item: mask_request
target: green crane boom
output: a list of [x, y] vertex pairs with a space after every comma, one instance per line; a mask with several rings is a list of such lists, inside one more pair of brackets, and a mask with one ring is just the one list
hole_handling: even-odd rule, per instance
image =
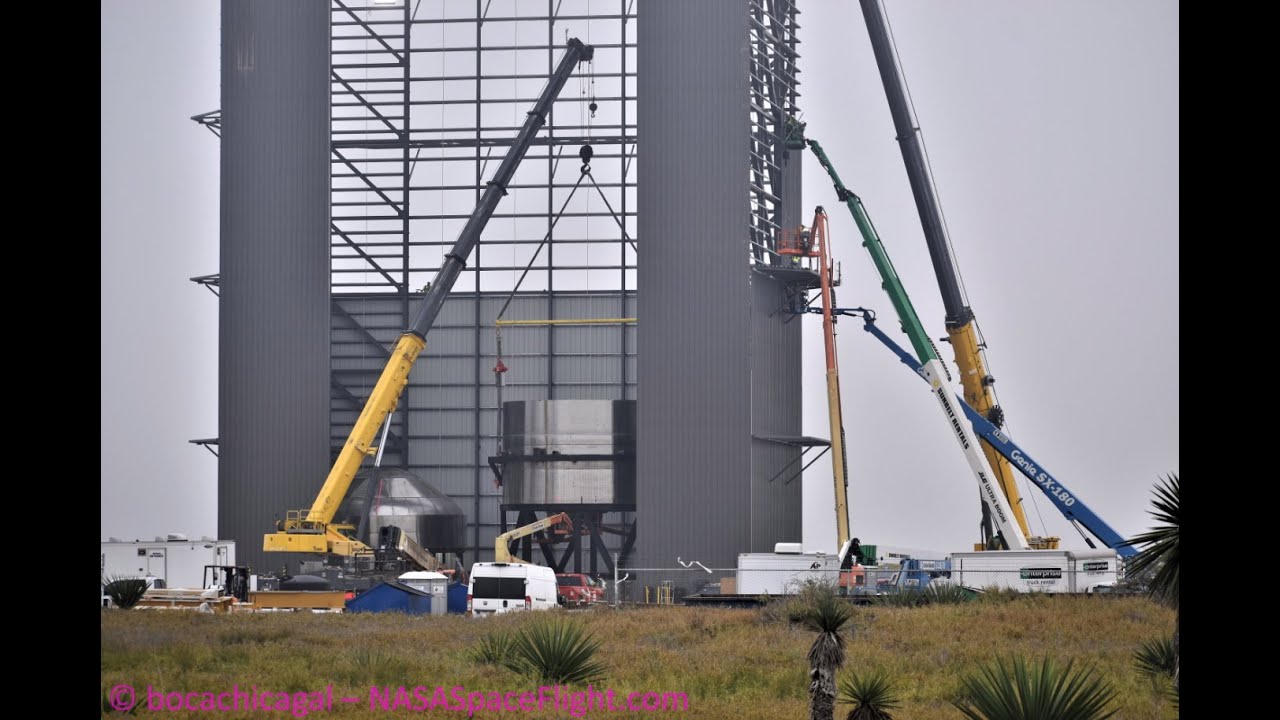
[[908, 337], [922, 366], [921, 370], [965, 455], [968, 464], [978, 482], [981, 496], [991, 509], [999, 531], [1000, 543], [1009, 549], [1029, 549], [1026, 536], [1017, 522], [1003, 491], [994, 483], [981, 453], [978, 440], [956, 406], [946, 382], [947, 373], [907, 294], [906, 290], [883, 245], [859, 197], [846, 187], [820, 144], [804, 137], [804, 125], [792, 120], [788, 130], [787, 145], [794, 149], [809, 147], [832, 180], [838, 198], [846, 204], [863, 238], [862, 244], [869, 252], [904, 331]]

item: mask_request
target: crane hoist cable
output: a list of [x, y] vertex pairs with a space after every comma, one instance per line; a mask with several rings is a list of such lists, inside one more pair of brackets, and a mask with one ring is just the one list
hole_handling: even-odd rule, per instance
[[[502, 417], [502, 377], [509, 369], [503, 361], [502, 334], [501, 326], [496, 322], [502, 319], [529, 272], [539, 256], [543, 247], [550, 241], [552, 233], [584, 179], [589, 175], [589, 164], [584, 162], [579, 176], [558, 212], [552, 218], [546, 233], [506, 298], [495, 318], [495, 343], [496, 363], [493, 369], [499, 410], [499, 424]], [[503, 435], [501, 426], [499, 426], [499, 443]]]
[[[502, 377], [510, 369], [503, 361], [502, 320], [511, 303], [540, 254], [543, 247], [550, 242], [553, 230], [563, 216], [569, 203], [582, 185], [584, 179], [587, 179], [600, 195], [607, 209], [621, 230], [623, 239], [637, 252], [636, 246], [627, 233], [624, 224], [613, 209], [604, 193], [595, 180], [591, 172], [590, 162], [594, 155], [594, 150], [589, 142], [580, 148], [579, 156], [582, 161], [579, 176], [558, 211], [552, 218], [547, 232], [537, 246], [533, 255], [528, 262], [495, 317], [495, 346], [496, 362], [493, 369], [498, 397], [498, 404], [501, 409]], [[498, 436], [501, 443], [502, 432], [500, 426]], [[628, 318], [611, 319], [609, 321], [630, 319]], [[501, 412], [499, 412], [499, 423], [501, 423]]]
[[542, 249], [550, 240], [552, 231], [563, 215], [569, 202], [581, 185], [584, 178], [589, 175], [589, 165], [584, 164], [579, 176], [558, 212], [553, 217], [547, 232], [537, 246], [533, 255], [522, 272], [516, 283], [506, 298], [495, 319], [501, 319], [505, 313], [518, 290], [540, 254]]

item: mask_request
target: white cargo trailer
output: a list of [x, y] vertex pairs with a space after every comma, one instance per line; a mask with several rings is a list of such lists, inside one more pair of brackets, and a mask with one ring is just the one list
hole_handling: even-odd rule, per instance
[[201, 588], [204, 581], [204, 567], [208, 565], [235, 565], [235, 541], [210, 539], [190, 540], [180, 535], [172, 534], [165, 538], [157, 538], [152, 541], [113, 539], [101, 542], [101, 573], [104, 580], [116, 577], [153, 577], [160, 580], [165, 588]]
[[794, 593], [805, 581], [815, 580], [834, 585], [839, 581], [840, 562], [837, 555], [819, 552], [803, 552], [799, 543], [777, 543], [774, 553], [739, 553], [736, 572], [736, 593], [740, 595], [780, 595]]
[[1097, 550], [1033, 550], [956, 552], [951, 554], [952, 581], [963, 586], [980, 590], [988, 588], [1008, 588], [1023, 592], [1068, 593], [1089, 593], [1099, 586], [1112, 586], [1118, 580], [1119, 556], [1113, 549]]

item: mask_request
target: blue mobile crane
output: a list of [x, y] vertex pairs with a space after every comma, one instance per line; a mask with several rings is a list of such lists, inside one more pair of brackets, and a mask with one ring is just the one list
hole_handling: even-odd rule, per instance
[[[957, 403], [971, 423], [976, 433], [1042, 491], [1069, 522], [1083, 528], [1109, 548], [1117, 551], [1121, 557], [1127, 558], [1136, 555], [1136, 549], [1126, 544], [1126, 540], [1074, 493], [986, 417], [957, 395]], [[832, 308], [831, 315], [861, 317], [864, 323], [862, 327], [897, 355], [901, 362], [923, 379], [928, 380], [923, 366], [913, 355], [893, 340], [876, 325], [874, 310], [860, 308]], [[1097, 546], [1085, 535], [1084, 540], [1092, 548]], [[821, 309], [807, 307], [807, 312], [820, 313]]]

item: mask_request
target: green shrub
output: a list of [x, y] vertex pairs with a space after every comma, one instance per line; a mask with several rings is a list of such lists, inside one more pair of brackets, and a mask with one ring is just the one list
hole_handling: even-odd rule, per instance
[[1115, 698], [1115, 690], [1098, 675], [1095, 667], [1072, 672], [1074, 661], [1059, 669], [1046, 655], [1039, 666], [1030, 666], [1023, 657], [1014, 656], [1008, 665], [998, 657], [992, 665], [981, 666], [976, 674], [962, 677], [962, 702], [952, 702], [969, 720], [1106, 720], [1117, 712], [1106, 708]]
[[942, 583], [928, 585], [922, 589], [914, 587], [903, 588], [897, 591], [876, 596], [875, 603], [890, 607], [919, 607], [931, 605], [948, 605], [966, 603], [972, 601], [976, 595], [973, 591], [958, 585]]
[[946, 583], [930, 583], [922, 592], [926, 605], [949, 605], [966, 603], [972, 601], [977, 595], [972, 591], [959, 585]]
[[103, 593], [109, 597], [114, 605], [121, 609], [131, 609], [142, 599], [148, 589], [145, 579], [132, 577], [113, 576], [102, 581]]
[[470, 659], [477, 664], [486, 665], [502, 666], [510, 656], [512, 645], [512, 637], [510, 633], [505, 631], [492, 633], [481, 637], [474, 646], [467, 652]]
[[537, 682], [555, 685], [565, 685], [587, 683], [604, 675], [606, 667], [594, 658], [602, 643], [583, 630], [580, 624], [565, 618], [539, 618], [520, 630], [511, 643], [510, 652], [503, 664], [513, 671]]
[[884, 670], [861, 675], [855, 673], [840, 681], [838, 703], [853, 705], [845, 720], [895, 720], [888, 711], [899, 708], [901, 703], [889, 675]]
[[1139, 673], [1148, 678], [1153, 678], [1162, 676], [1172, 678], [1174, 673], [1175, 655], [1171, 636], [1144, 642], [1134, 654], [1134, 664]]
[[348, 670], [344, 677], [352, 682], [366, 682], [379, 685], [402, 682], [407, 673], [405, 663], [393, 655], [375, 647], [358, 647], [348, 654]]

